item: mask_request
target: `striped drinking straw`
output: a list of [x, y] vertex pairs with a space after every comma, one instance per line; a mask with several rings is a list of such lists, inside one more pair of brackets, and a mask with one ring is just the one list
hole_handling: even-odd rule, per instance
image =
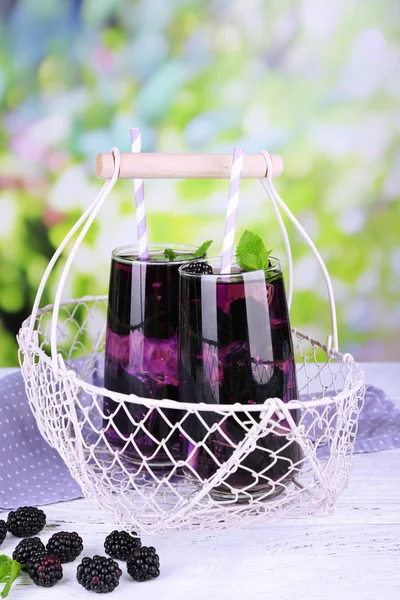
[[239, 198], [241, 176], [243, 167], [244, 149], [236, 146], [234, 149], [230, 182], [228, 202], [225, 224], [220, 274], [229, 274], [231, 271], [233, 252], [236, 224], [237, 211]]
[[[149, 256], [148, 251], [148, 240], [146, 214], [144, 192], [144, 183], [142, 179], [134, 179], [134, 186], [136, 210], [136, 220], [138, 244], [138, 256], [139, 260], [147, 260]], [[140, 153], [142, 149], [141, 132], [140, 128], [131, 128], [131, 141], [132, 145], [131, 147], [132, 153]]]

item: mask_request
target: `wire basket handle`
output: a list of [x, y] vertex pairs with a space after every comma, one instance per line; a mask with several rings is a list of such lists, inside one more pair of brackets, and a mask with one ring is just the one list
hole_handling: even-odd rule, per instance
[[284, 211], [311, 250], [321, 269], [325, 280], [330, 307], [332, 334], [328, 335], [326, 349], [328, 356], [332, 355], [332, 349], [337, 353], [339, 348], [338, 337], [336, 307], [332, 283], [328, 271], [322, 258], [315, 245], [302, 226], [279, 195], [273, 184], [272, 177], [272, 158], [267, 151], [261, 151], [267, 162], [266, 178], [260, 178], [261, 183], [264, 188], [276, 214], [278, 221], [284, 240], [288, 263], [288, 303], [290, 307], [292, 297], [293, 283], [293, 266], [290, 245], [286, 229], [279, 211], [279, 207]]
[[[330, 356], [332, 348], [338, 352], [338, 344], [337, 321], [335, 303], [332, 285], [328, 272], [320, 254], [310, 238], [301, 225], [280, 197], [273, 185], [272, 178], [280, 176], [283, 171], [283, 159], [279, 156], [263, 151], [257, 154], [244, 154], [242, 178], [259, 178], [268, 196], [276, 216], [283, 237], [287, 259], [288, 277], [288, 305], [290, 310], [293, 294], [293, 262], [289, 239], [279, 208], [283, 210], [295, 226], [313, 253], [322, 270], [325, 279], [329, 300], [331, 316], [332, 334], [327, 337], [327, 352]], [[230, 178], [232, 162], [232, 154], [179, 154], [145, 153], [135, 154], [123, 152], [120, 156], [120, 178], [138, 178], [142, 179], [153, 178], [173, 179], [178, 178]], [[97, 156], [96, 169], [98, 177], [103, 178], [111, 177], [113, 170], [113, 156], [109, 153], [102, 153]]]
[[[231, 175], [232, 161], [232, 154], [190, 154], [142, 153], [137, 154], [127, 153], [120, 153], [120, 178], [139, 179], [185, 179], [198, 178], [229, 179]], [[248, 154], [244, 155], [242, 178], [258, 178], [266, 176], [267, 164], [261, 153], [256, 154]], [[102, 153], [97, 155], [96, 166], [97, 177], [104, 179], [111, 179], [114, 169], [114, 159], [112, 153]], [[270, 165], [272, 177], [279, 177], [283, 172], [283, 159], [278, 155], [272, 154]]]
[[99, 193], [65, 237], [57, 249], [50, 261], [44, 273], [38, 288], [30, 318], [28, 331], [25, 340], [27, 348], [32, 341], [35, 322], [38, 314], [40, 302], [48, 279], [53, 268], [68, 243], [83, 224], [85, 224], [70, 253], [62, 272], [56, 294], [51, 325], [51, 355], [55, 377], [58, 373], [57, 344], [57, 323], [63, 289], [73, 260], [80, 245], [90, 227], [104, 202], [113, 188], [118, 178], [120, 163], [120, 154], [118, 148], [112, 148], [111, 152], [114, 156], [114, 171], [110, 180], [105, 181]]
[[[149, 154], [122, 154], [114, 146], [109, 154], [99, 154], [97, 161], [97, 174], [102, 177], [108, 176], [96, 198], [84, 212], [63, 240], [50, 261], [42, 278], [36, 295], [25, 343], [29, 345], [33, 336], [34, 327], [44, 289], [54, 265], [69, 242], [78, 230], [82, 228], [70, 252], [62, 272], [55, 296], [51, 327], [51, 357], [55, 376], [58, 376], [59, 362], [57, 351], [57, 324], [62, 294], [66, 280], [76, 254], [86, 234], [119, 177], [134, 177], [177, 178], [181, 177], [224, 178], [230, 177], [231, 155]], [[332, 284], [327, 270], [321, 256], [310, 238], [276, 191], [272, 182], [272, 177], [281, 175], [283, 168], [283, 162], [280, 156], [263, 151], [256, 155], [246, 155], [244, 163], [244, 177], [259, 177], [275, 212], [284, 240], [288, 265], [288, 302], [290, 307], [293, 289], [293, 263], [288, 235], [278, 207], [285, 212], [311, 249], [321, 268], [326, 282], [331, 312], [332, 334], [328, 336], [327, 352], [330, 356], [332, 348], [338, 352], [337, 319]], [[113, 162], [113, 169], [111, 173], [109, 162], [110, 158]]]

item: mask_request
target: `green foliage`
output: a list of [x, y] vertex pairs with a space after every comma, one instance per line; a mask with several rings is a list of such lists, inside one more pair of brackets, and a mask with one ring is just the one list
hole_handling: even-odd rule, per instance
[[[334, 11], [311, 11], [314, 19], [308, 19], [296, 0], [274, 3], [224, 3], [180, 0], [135, 2], [128, 0], [87, 0], [80, 2], [24, 2], [17, 0], [4, 10], [0, 24], [0, 137], [0, 365], [17, 364], [15, 336], [22, 320], [29, 314], [42, 272], [63, 237], [97, 193], [100, 184], [94, 176], [95, 155], [115, 145], [125, 152], [130, 150], [129, 127], [141, 126], [144, 151], [173, 152], [230, 152], [238, 143], [249, 153], [264, 148], [284, 156], [285, 172], [275, 185], [311, 236], [324, 257], [336, 290], [341, 348], [361, 358], [392, 359], [399, 351], [398, 331], [400, 287], [399, 197], [398, 192], [398, 134], [395, 124], [399, 97], [398, 36], [395, 29], [397, 0], [385, 0], [380, 3], [338, 3]], [[168, 243], [198, 243], [212, 237], [214, 256], [221, 250], [228, 188], [227, 180], [145, 182], [149, 240]], [[110, 249], [135, 242], [133, 183], [119, 181], [90, 231], [67, 286], [68, 296], [107, 292]], [[293, 325], [306, 332], [315, 330], [324, 342], [330, 326], [324, 281], [306, 248], [289, 223], [296, 278], [291, 316]], [[283, 242], [273, 213], [258, 183], [243, 180], [238, 212], [237, 236], [249, 229], [265, 240], [285, 266]], [[58, 266], [46, 289], [41, 305], [53, 302], [56, 279], [60, 271]]]

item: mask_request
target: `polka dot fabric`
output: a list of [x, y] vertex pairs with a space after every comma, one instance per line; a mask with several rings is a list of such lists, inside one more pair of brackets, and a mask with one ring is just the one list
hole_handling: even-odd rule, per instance
[[355, 446], [355, 452], [360, 453], [375, 452], [381, 450], [386, 450], [400, 447], [400, 411], [386, 395], [382, 390], [373, 386], [367, 386], [366, 391], [364, 407], [360, 415], [357, 439]]
[[40, 435], [34, 418], [29, 407], [22, 376], [19, 371], [0, 380], [0, 509], [10, 510], [25, 505], [42, 505], [79, 498], [82, 494], [80, 487], [71, 476], [68, 469], [57, 452], [48, 445]]
[[[82, 492], [57, 452], [48, 445], [41, 436], [29, 407], [21, 374], [17, 372], [0, 380], [0, 509], [11, 510], [23, 505], [43, 505], [82, 497]], [[355, 452], [372, 452], [400, 447], [400, 410], [395, 407], [382, 390], [372, 386], [367, 386], [364, 407], [360, 417]], [[322, 454], [325, 448], [321, 447]]]
[[[354, 448], [354, 453], [367, 453], [397, 448], [400, 447], [400, 411], [386, 395], [384, 391], [376, 387], [369, 385], [366, 389], [364, 405], [359, 418], [357, 436]], [[318, 448], [317, 453], [318, 458], [322, 459], [330, 455], [330, 451], [326, 443], [321, 443]], [[321, 438], [327, 437], [323, 428], [318, 432]], [[335, 422], [327, 418], [324, 422], [328, 421], [333, 428]], [[312, 424], [305, 418], [304, 423], [305, 427]]]

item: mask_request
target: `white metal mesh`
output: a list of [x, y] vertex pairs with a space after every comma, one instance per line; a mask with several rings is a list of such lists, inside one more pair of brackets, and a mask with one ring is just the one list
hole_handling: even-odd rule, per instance
[[[332, 512], [338, 494], [346, 485], [351, 464], [358, 417], [364, 394], [363, 373], [351, 356], [334, 353], [334, 358], [328, 358], [321, 345], [293, 329], [300, 399], [285, 404], [278, 398], [266, 399], [264, 405], [197, 405], [165, 400], [150, 400], [108, 391], [103, 388], [103, 370], [106, 312], [106, 298], [88, 298], [62, 304], [59, 315], [57, 345], [64, 362], [55, 378], [49, 351], [52, 305], [39, 311], [34, 327], [33, 341], [27, 342], [28, 320], [23, 324], [19, 337], [21, 365], [30, 404], [42, 435], [59, 453], [82, 488], [84, 495], [97, 506], [110, 511], [124, 529], [142, 534], [165, 533], [177, 530], [216, 529], [247, 524], [263, 519]], [[117, 428], [122, 416], [130, 423], [130, 433], [125, 435]], [[105, 412], [105, 401], [112, 409]], [[144, 451], [143, 438], [149, 443]], [[185, 446], [185, 454], [176, 450]]]

